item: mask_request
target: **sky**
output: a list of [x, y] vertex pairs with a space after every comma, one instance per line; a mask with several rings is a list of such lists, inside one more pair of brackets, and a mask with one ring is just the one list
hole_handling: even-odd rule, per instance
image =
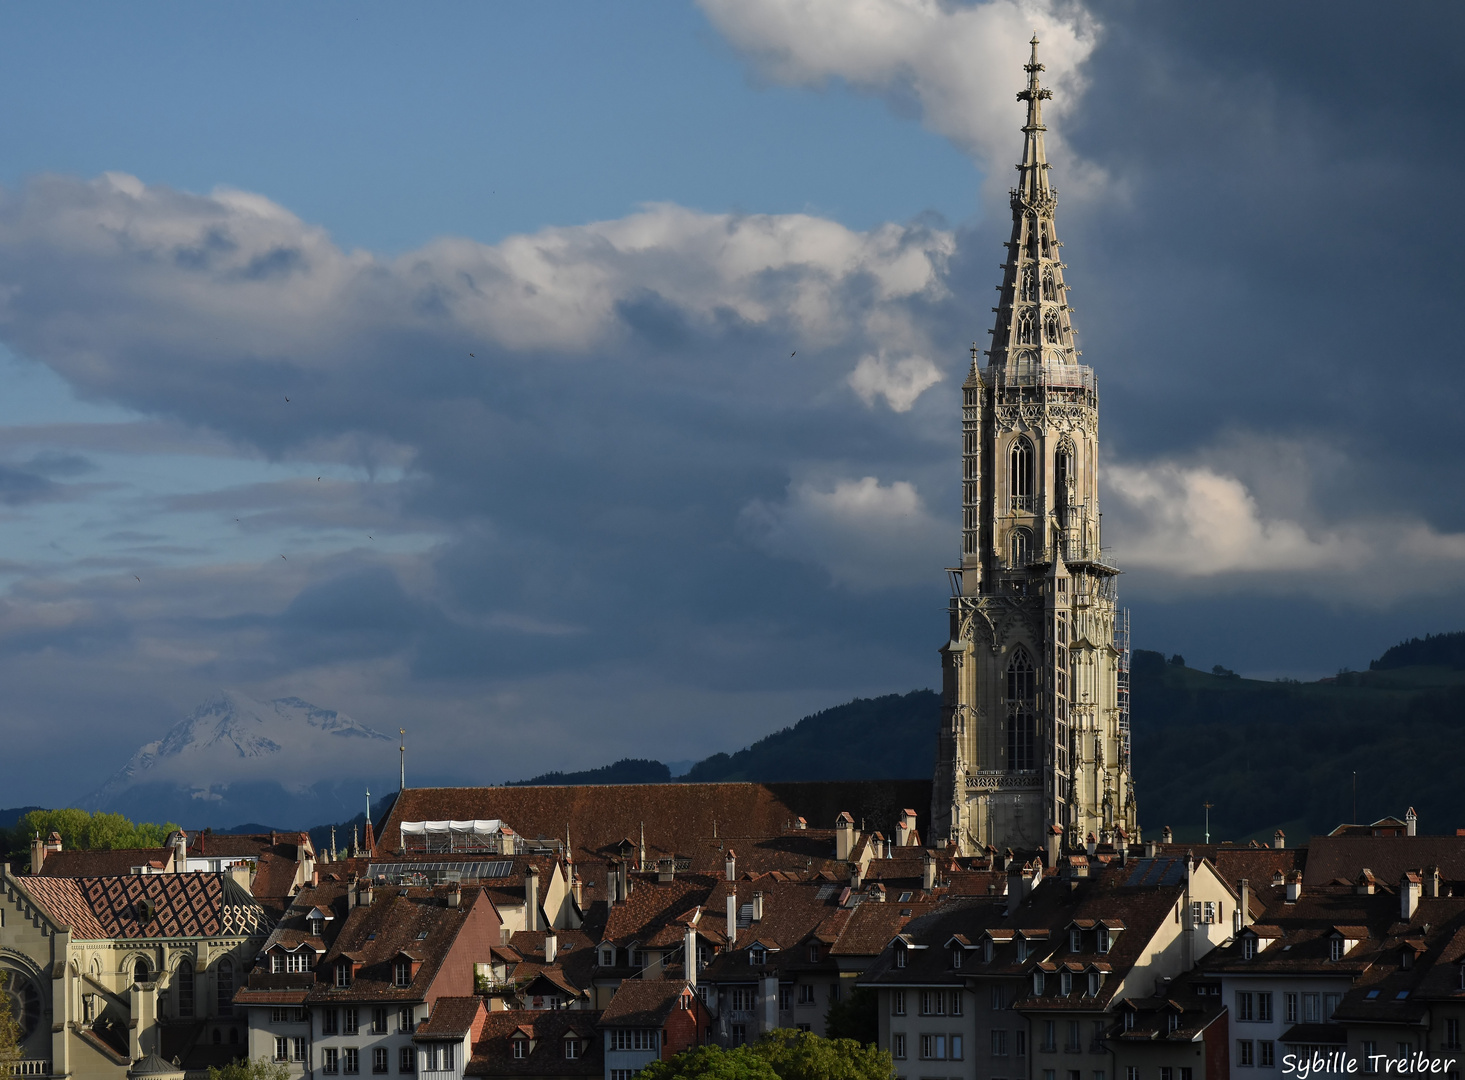
[[1100, 381], [1105, 541], [1119, 563], [1136, 644], [1263, 678], [1328, 676], [1415, 634], [1465, 629], [1465, 500], [1461, 496], [1461, 274], [1465, 10], [1450, 5], [1299, 3], [1244, 7], [1046, 0], [706, 0], [610, 4], [44, 5], [0, 12], [0, 723], [11, 755], [4, 804], [75, 801], [217, 689], [312, 701], [385, 731], [407, 727], [414, 783], [486, 783], [640, 756], [682, 761], [740, 747], [813, 711], [864, 696], [938, 685], [948, 565], [958, 550], [958, 390], [972, 342], [986, 343], [1020, 139], [1022, 68], [1035, 29], [1055, 97], [1045, 116], [1076, 330]]

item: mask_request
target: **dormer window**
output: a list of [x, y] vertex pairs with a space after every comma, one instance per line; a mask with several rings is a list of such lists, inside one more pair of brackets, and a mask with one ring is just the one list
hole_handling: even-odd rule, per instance
[[1253, 935], [1245, 935], [1242, 940], [1242, 951], [1243, 959], [1250, 960], [1255, 958], [1256, 952], [1257, 938]]
[[983, 963], [991, 963], [993, 959], [994, 947], [993, 941], [989, 938], [983, 941]]
[[511, 1041], [513, 1049], [512, 1052], [513, 1058], [517, 1060], [527, 1059], [529, 1047], [529, 1039], [521, 1033], [513, 1037]]
[[1125, 1031], [1133, 1030], [1135, 1025], [1135, 1012], [1131, 1009], [1126, 1009], [1123, 1018], [1123, 1026]]
[[1069, 996], [1072, 992], [1072, 974], [1066, 970], [1060, 973], [1060, 994], [1063, 996]]
[[1333, 961], [1339, 961], [1345, 956], [1345, 940], [1341, 937], [1334, 936], [1330, 941], [1330, 959]]
[[894, 959], [895, 967], [899, 968], [903, 968], [907, 967], [908, 952], [906, 945], [902, 942], [898, 942], [894, 949]]
[[601, 950], [600, 959], [600, 963], [602, 967], [615, 967], [615, 951], [614, 947], [606, 947]]
[[312, 936], [320, 937], [323, 932], [323, 919], [317, 918], [313, 918], [309, 920], [309, 931]]
[[1173, 1033], [1178, 1030], [1180, 1022], [1180, 1014], [1173, 1012], [1167, 1013], [1167, 1032]]
[[1093, 997], [1097, 996], [1100, 988], [1102, 977], [1101, 973], [1097, 971], [1092, 971], [1088, 973], [1088, 996]]
[[1028, 957], [1028, 946], [1025, 939], [1019, 938], [1017, 941], [1017, 961], [1024, 962]]
[[342, 988], [351, 986], [352, 965], [348, 962], [338, 963], [335, 972], [335, 985]]
[[1414, 956], [1412, 949], [1406, 948], [1401, 950], [1400, 955], [1400, 967], [1403, 971], [1412, 969]]
[[572, 1036], [564, 1038], [563, 1055], [566, 1060], [575, 1060], [579, 1058], [580, 1054], [580, 1040]]
[[283, 953], [275, 952], [270, 955], [270, 973], [283, 973], [285, 970], [285, 957]]
[[950, 951], [952, 969], [961, 969], [963, 961], [963, 949], [959, 946], [953, 946]]
[[766, 963], [767, 956], [766, 949], [760, 945], [754, 945], [749, 950], [749, 964], [755, 966], [760, 966]]
[[1069, 947], [1070, 951], [1075, 953], [1082, 952], [1082, 933], [1079, 928], [1075, 927], [1070, 929]]
[[412, 973], [410, 961], [404, 960], [397, 960], [394, 965], [394, 984], [398, 987], [409, 987], [412, 981]]
[[1033, 971], [1033, 994], [1036, 996], [1042, 996], [1046, 990], [1046, 975], [1040, 970]]
[[818, 942], [809, 944], [809, 963], [820, 963], [820, 948]]
[[1096, 940], [1097, 952], [1101, 954], [1107, 954], [1110, 949], [1110, 932], [1108, 928], [1100, 926], [1096, 932]]

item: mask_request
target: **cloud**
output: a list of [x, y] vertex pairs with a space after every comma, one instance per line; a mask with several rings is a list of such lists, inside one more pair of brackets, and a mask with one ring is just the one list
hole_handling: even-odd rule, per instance
[[741, 522], [748, 535], [769, 554], [821, 566], [837, 584], [860, 592], [930, 580], [943, 555], [950, 555], [953, 529], [929, 514], [916, 488], [906, 480], [883, 484], [873, 475], [857, 479], [836, 479], [830, 487], [812, 482], [791, 483], [784, 501], [772, 503], [756, 500], [745, 506]]
[[[1029, 55], [1028, 40], [1035, 30], [1042, 42], [1040, 58], [1048, 69], [1045, 81], [1056, 89], [1050, 112], [1055, 118], [1072, 109], [1087, 87], [1081, 70], [1099, 38], [1100, 25], [1082, 5], [1041, 0], [1000, 0], [970, 5], [928, 0], [698, 0], [714, 27], [737, 49], [747, 55], [763, 77], [780, 84], [819, 87], [836, 78], [861, 91], [880, 95], [899, 109], [917, 112], [924, 126], [948, 138], [988, 167], [1013, 157], [1015, 124], [1021, 122], [1013, 100]], [[1050, 150], [1067, 159], [1060, 130], [1048, 133]], [[1071, 176], [1076, 163], [1068, 159], [1064, 168]]]
[[866, 404], [873, 407], [877, 398], [883, 397], [891, 410], [900, 413], [909, 412], [922, 393], [942, 380], [943, 374], [933, 362], [924, 357], [912, 356], [890, 362], [883, 356], [864, 356], [849, 377], [848, 383]]

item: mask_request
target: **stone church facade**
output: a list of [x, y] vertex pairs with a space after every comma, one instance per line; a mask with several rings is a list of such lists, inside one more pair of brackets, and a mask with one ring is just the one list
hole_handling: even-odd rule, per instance
[[1098, 488], [1098, 393], [1093, 368], [1079, 363], [1054, 217], [1056, 202], [1043, 142], [1042, 103], [1052, 92], [1041, 85], [1035, 37], [1026, 88], [1017, 95], [1028, 107], [1018, 185], [1011, 193], [1013, 221], [987, 363], [981, 366], [976, 346], [962, 391], [962, 545], [959, 565], [951, 568], [950, 639], [943, 648], [943, 713], [933, 796], [932, 838], [954, 842], [964, 855], [993, 848], [1065, 850], [1081, 846], [1090, 835], [1098, 842], [1112, 841], [1118, 828], [1138, 838], [1129, 743], [1127, 613], [1117, 607], [1116, 568], [1101, 546]]

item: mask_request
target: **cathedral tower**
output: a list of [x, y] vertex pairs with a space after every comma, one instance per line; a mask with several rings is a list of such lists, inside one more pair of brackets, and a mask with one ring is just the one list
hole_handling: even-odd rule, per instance
[[1098, 499], [1098, 393], [1092, 368], [1079, 364], [1054, 218], [1057, 193], [1051, 185], [1043, 138], [1042, 103], [1052, 92], [1041, 87], [1035, 36], [1026, 87], [1017, 97], [1028, 104], [1018, 185], [1010, 192], [1013, 220], [987, 365], [980, 366], [976, 347], [962, 393], [963, 522], [960, 565], [951, 569], [950, 641], [940, 650], [943, 662], [943, 712], [933, 796], [932, 835], [955, 843], [964, 855], [985, 850], [1078, 849], [1090, 836], [1103, 843], [1122, 827], [1134, 839], [1136, 824], [1129, 741], [1127, 613], [1116, 607], [1116, 567], [1101, 547]]

